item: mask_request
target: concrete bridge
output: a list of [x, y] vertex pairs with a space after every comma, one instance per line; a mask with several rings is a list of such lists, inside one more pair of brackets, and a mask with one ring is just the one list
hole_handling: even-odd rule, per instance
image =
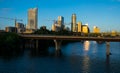
[[120, 42], [120, 37], [113, 37], [115, 38], [111, 37], [88, 37], [74, 36], [59, 36], [45, 35], [20, 35], [22, 38], [27, 39], [33, 40], [34, 38], [36, 41], [36, 45], [35, 45], [37, 49], [38, 47], [38, 40], [42, 39], [47, 40], [53, 40], [55, 43], [56, 52], [60, 53], [58, 52], [60, 52], [60, 48], [62, 41], [67, 40], [77, 40], [78, 42], [78, 40], [82, 41], [80, 40], [85, 41], [85, 40], [92, 41], [105, 41], [106, 43], [106, 55], [110, 55], [110, 46], [109, 42]]

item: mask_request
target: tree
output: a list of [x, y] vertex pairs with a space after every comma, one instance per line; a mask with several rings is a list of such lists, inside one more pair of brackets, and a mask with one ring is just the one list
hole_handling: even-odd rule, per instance
[[41, 26], [39, 30], [38, 28], [38, 30], [33, 33], [35, 34], [50, 34], [50, 31], [49, 30], [42, 27]]

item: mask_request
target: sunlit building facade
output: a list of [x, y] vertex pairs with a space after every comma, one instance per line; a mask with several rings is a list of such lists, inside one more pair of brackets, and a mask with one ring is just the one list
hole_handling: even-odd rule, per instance
[[93, 29], [93, 33], [100, 33], [100, 29], [98, 27], [94, 26]]
[[76, 14], [72, 14], [71, 23], [71, 31], [73, 32], [77, 32], [77, 28], [75, 27], [77, 27], [76, 20]]
[[60, 26], [64, 25], [64, 17], [60, 16], [58, 16], [58, 25]]
[[65, 28], [64, 23], [64, 17], [62, 16], [58, 16], [58, 20], [54, 22], [54, 24], [52, 26], [52, 31], [56, 31], [54, 32], [59, 31], [60, 31], [64, 29]]
[[16, 26], [15, 26], [17, 29], [17, 33], [23, 33], [25, 31], [25, 27], [23, 23], [16, 23]]
[[78, 25], [78, 32], [81, 32], [82, 30], [82, 22], [78, 22], [77, 27]]
[[90, 32], [89, 29], [88, 25], [82, 25], [82, 33], [85, 33], [86, 34]]
[[37, 30], [38, 20], [38, 8], [32, 8], [28, 10], [28, 22], [27, 29], [32, 29]]
[[52, 31], [56, 31], [56, 27], [54, 23], [52, 26]]
[[17, 28], [15, 27], [5, 27], [5, 31], [8, 32], [13, 32], [17, 33]]

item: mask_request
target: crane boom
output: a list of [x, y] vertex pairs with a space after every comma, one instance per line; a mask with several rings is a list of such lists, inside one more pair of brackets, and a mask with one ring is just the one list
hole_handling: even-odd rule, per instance
[[53, 19], [48, 19], [45, 21], [53, 21], [54, 24], [57, 24], [57, 20]]
[[15, 25], [16, 27], [16, 22], [19, 21], [24, 21], [21, 19], [12, 18], [4, 17], [0, 17], [0, 18], [4, 19], [13, 20], [15, 21]]
[[17, 20], [22, 21], [22, 19], [10, 18], [4, 17], [0, 17], [0, 18], [5, 19], [13, 20]]

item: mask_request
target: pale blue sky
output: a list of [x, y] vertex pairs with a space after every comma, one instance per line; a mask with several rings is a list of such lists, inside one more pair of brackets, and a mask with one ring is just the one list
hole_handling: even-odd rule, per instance
[[[113, 30], [120, 31], [120, 0], [0, 0], [0, 17], [3, 17], [16, 18], [25, 20], [22, 22], [25, 24], [27, 24], [27, 17], [28, 9], [31, 8], [38, 7], [38, 28], [43, 25], [47, 26], [48, 30], [49, 28], [50, 30], [53, 23], [52, 21], [46, 21], [50, 19], [51, 20], [57, 19], [58, 16], [63, 16], [65, 20], [65, 23], [70, 23], [71, 21], [71, 16], [74, 12], [77, 16], [77, 21], [81, 21], [83, 24], [88, 23], [91, 30], [92, 31], [93, 26], [98, 26], [101, 30], [102, 31], [108, 31]], [[14, 21], [12, 20], [0, 19], [0, 29], [4, 29], [5, 26], [14, 26]]]

